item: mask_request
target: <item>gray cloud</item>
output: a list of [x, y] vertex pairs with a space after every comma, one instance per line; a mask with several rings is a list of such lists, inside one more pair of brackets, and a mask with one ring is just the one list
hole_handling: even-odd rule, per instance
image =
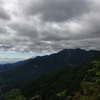
[[28, 6], [25, 6], [25, 10], [24, 12], [29, 15], [32, 16], [36, 15], [39, 16], [42, 20], [47, 21], [59, 22], [67, 20], [71, 20], [78, 17], [83, 15], [84, 13], [88, 13], [90, 10], [91, 6], [89, 1], [83, 0], [41, 0], [33, 1], [35, 0], [30, 0], [30, 3], [29, 1]]
[[[96, 49], [100, 50], [100, 45], [99, 47], [100, 39], [100, 20], [99, 15], [100, 17], [100, 11], [98, 10], [100, 7], [100, 3], [96, 3], [100, 1], [98, 0], [25, 0], [24, 2], [19, 0], [15, 0], [15, 2], [11, 1], [12, 2], [8, 2], [8, 0], [4, 0], [5, 4], [1, 4], [0, 15], [0, 23], [1, 21], [0, 30], [0, 51], [4, 51], [25, 52], [41, 52], [43, 53], [48, 52], [52, 52], [61, 50], [65, 48], [81, 48], [89, 50], [90, 49]], [[6, 12], [9, 11], [8, 13]]]
[[4, 4], [3, 0], [0, 0], [0, 5], [4, 5]]
[[6, 10], [5, 12], [5, 10], [1, 5], [0, 8], [0, 18], [4, 20], [10, 20], [11, 18], [9, 14], [8, 14]]
[[26, 37], [30, 38], [28, 37], [33, 38], [34, 38], [34, 39], [38, 37], [38, 33], [37, 29], [33, 26], [28, 25], [30, 24], [24, 23], [13, 23], [9, 25], [10, 28], [16, 32], [18, 36]]
[[11, 48], [12, 48], [12, 46], [6, 45], [1, 45], [0, 48], [6, 49], [7, 50]]
[[6, 34], [7, 33], [7, 29], [4, 27], [0, 27], [0, 34]]

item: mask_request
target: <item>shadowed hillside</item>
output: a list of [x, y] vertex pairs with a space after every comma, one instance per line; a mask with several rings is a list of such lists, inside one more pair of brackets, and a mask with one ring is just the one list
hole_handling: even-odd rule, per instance
[[[88, 74], [88, 70], [92, 68], [93, 64], [92, 62], [96, 60], [99, 61], [100, 61], [100, 52], [99, 54], [92, 58], [86, 61], [85, 61], [79, 65], [74, 67], [69, 67], [71, 68], [67, 69], [66, 68], [60, 71], [55, 74], [51, 75], [44, 75], [32, 81], [21, 88], [21, 90], [24, 96], [26, 96], [28, 99], [36, 96], [37, 95], [41, 96], [42, 99], [40, 100], [66, 100], [64, 99], [71, 100], [73, 99], [67, 99], [68, 97], [71, 98], [73, 95], [74, 97], [74, 92], [76, 92], [80, 91], [81, 87], [80, 86], [81, 82], [85, 80], [84, 79]], [[89, 100], [87, 99], [74, 99], [77, 100]], [[33, 100], [35, 100], [34, 98]], [[37, 98], [36, 100], [38, 100]]]
[[74, 66], [82, 62], [87, 59], [91, 58], [91, 57], [99, 52], [100, 51], [87, 51], [80, 49], [65, 49], [57, 53], [53, 54], [52, 54], [48, 56], [37, 57], [28, 61], [25, 63], [21, 64], [17, 67], [8, 71], [7, 71], [0, 73], [0, 86], [5, 86], [12, 85], [23, 82], [31, 80], [42, 75], [50, 74], [55, 72], [63, 68], [64, 67], [69, 65]]

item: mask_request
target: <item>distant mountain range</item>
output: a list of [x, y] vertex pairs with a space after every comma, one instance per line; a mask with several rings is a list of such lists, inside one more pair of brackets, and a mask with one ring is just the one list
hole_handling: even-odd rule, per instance
[[14, 63], [10, 63], [4, 64], [0, 64], [0, 73], [4, 71], [7, 71], [12, 69], [28, 61], [29, 59], [21, 61]]
[[57, 53], [45, 56], [39, 57], [41, 56], [35, 57], [37, 58], [30, 59], [27, 61], [23, 62], [18, 65], [18, 62], [17, 65], [15, 68], [11, 67], [13, 69], [11, 69], [7, 71], [7, 70], [3, 72], [0, 73], [0, 86], [8, 86], [20, 83], [29, 81], [42, 75], [51, 74], [52, 74], [57, 71], [58, 71], [66, 66], [68, 66], [67, 69], [70, 66], [74, 66], [92, 57], [98, 53], [99, 53], [99, 51], [93, 50], [88, 51], [81, 49], [65, 49]]

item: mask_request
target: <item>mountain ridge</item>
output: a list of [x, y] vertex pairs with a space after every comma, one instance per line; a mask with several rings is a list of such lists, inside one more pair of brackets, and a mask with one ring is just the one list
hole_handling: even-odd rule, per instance
[[[23, 95], [28, 98], [28, 99], [36, 96], [37, 95], [41, 96], [41, 99], [44, 100], [64, 100], [68, 98], [68, 97], [72, 97], [71, 98], [76, 94], [73, 93], [80, 91], [81, 91], [80, 87], [81, 82], [83, 82], [85, 78], [88, 74], [88, 70], [92, 68], [93, 64], [91, 63], [94, 61], [100, 61], [100, 53], [99, 53], [93, 57], [92, 58], [85, 61], [74, 67], [70, 67], [70, 68], [65, 70], [61, 70], [52, 75], [45, 75], [40, 77], [36, 79], [35, 79], [22, 87], [21, 90]], [[82, 100], [80, 99], [74, 99], [77, 100]], [[72, 99], [67, 99], [70, 100], [74, 100]], [[36, 100], [38, 100], [37, 98]]]
[[27, 60], [20, 61], [13, 63], [0, 64], [0, 73], [4, 71], [7, 71], [12, 69], [24, 63], [25, 63], [31, 59], [27, 59]]
[[22, 82], [24, 82], [29, 81], [42, 75], [50, 74], [55, 72], [61, 69], [66, 66], [71, 65], [76, 65], [90, 58], [100, 52], [98, 51], [88, 51], [81, 49], [65, 49], [61, 51], [60, 52], [49, 55], [38, 57], [31, 59], [27, 62], [22, 64], [23, 65], [20, 65], [15, 68], [8, 71], [7, 71], [0, 73], [0, 86], [4, 86], [16, 84]]

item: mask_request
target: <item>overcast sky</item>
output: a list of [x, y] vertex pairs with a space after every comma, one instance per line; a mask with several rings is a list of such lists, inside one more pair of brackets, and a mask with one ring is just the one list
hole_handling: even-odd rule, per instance
[[92, 49], [100, 50], [100, 0], [0, 0], [0, 51], [9, 52], [22, 52], [27, 53], [31, 52], [36, 53], [45, 53], [59, 51], [65, 48], [81, 48], [89, 50]]

